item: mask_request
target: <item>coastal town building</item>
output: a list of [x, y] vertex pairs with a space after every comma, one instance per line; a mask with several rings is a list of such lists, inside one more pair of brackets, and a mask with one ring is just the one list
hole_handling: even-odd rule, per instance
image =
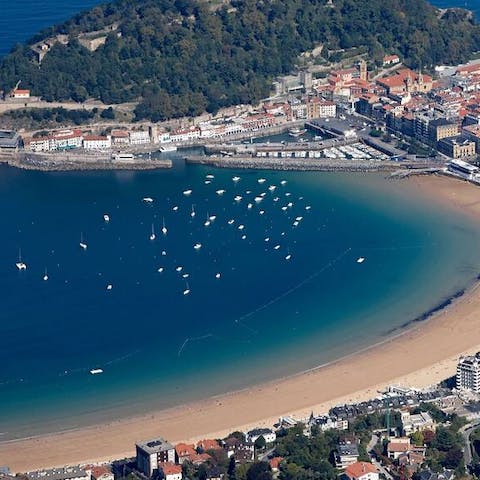
[[164, 480], [182, 480], [183, 476], [182, 471], [182, 466], [178, 465], [171, 462], [159, 462], [158, 467], [163, 476]]
[[129, 135], [130, 143], [133, 145], [138, 145], [149, 144], [150, 142], [150, 133], [146, 130], [137, 130], [133, 131], [130, 131]]
[[459, 360], [456, 371], [456, 387], [459, 389], [465, 389], [476, 393], [480, 393], [480, 352], [478, 352], [474, 355], [470, 356], [462, 356]]
[[129, 132], [126, 130], [116, 129], [111, 130], [111, 135], [112, 145], [116, 146], [121, 145], [128, 145], [130, 142]]
[[0, 130], [0, 150], [4, 150], [11, 151], [16, 150], [20, 147], [22, 140], [20, 136], [17, 132], [9, 130]]
[[433, 80], [431, 76], [419, 72], [415, 72], [407, 68], [403, 68], [396, 71], [392, 75], [378, 79], [377, 83], [385, 88], [389, 96], [390, 95], [419, 92], [420, 93], [427, 93], [433, 89]]
[[136, 443], [136, 461], [138, 470], [150, 477], [154, 472], [158, 471], [159, 465], [161, 463], [168, 462], [175, 463], [175, 449], [172, 444], [171, 444], [162, 438], [158, 438], [143, 442]]
[[340, 469], [344, 469], [350, 465], [355, 464], [359, 458], [358, 443], [355, 437], [346, 437], [340, 441], [336, 448], [335, 453], [335, 466]]
[[326, 101], [318, 97], [313, 97], [308, 100], [306, 105], [307, 109], [307, 119], [324, 118], [330, 118], [336, 116], [336, 104], [330, 101]]
[[109, 466], [105, 465], [90, 465], [83, 468], [90, 476], [92, 480], [114, 480], [114, 476]]
[[439, 118], [428, 122], [428, 132], [431, 142], [435, 143], [445, 138], [457, 136], [459, 132], [459, 127], [457, 123], [448, 120], [444, 118]]
[[205, 480], [224, 480], [226, 477], [226, 475], [220, 467], [216, 466], [209, 468], [205, 473]]
[[399, 63], [400, 63], [400, 59], [398, 55], [392, 54], [394, 55], [386, 55], [383, 57], [383, 61], [382, 65], [385, 67], [390, 67]]
[[86, 135], [83, 139], [83, 148], [87, 150], [105, 150], [111, 148], [112, 144], [110, 135], [106, 136], [94, 135]]
[[401, 412], [401, 419], [403, 432], [406, 436], [418, 431], [429, 430], [435, 431], [436, 425], [434, 421], [429, 412], [421, 412], [417, 414], [412, 414], [407, 410]]
[[197, 449], [199, 449], [203, 451], [216, 450], [220, 450], [223, 448], [222, 447], [217, 440], [213, 439], [205, 439], [198, 441], [196, 445]]
[[276, 435], [274, 431], [270, 429], [266, 428], [258, 428], [251, 430], [246, 433], [246, 440], [253, 443], [262, 436], [264, 438], [266, 443], [273, 443], [276, 439]]
[[476, 151], [476, 145], [474, 141], [467, 138], [463, 136], [455, 136], [457, 137], [445, 138], [439, 142], [437, 147], [439, 151], [448, 156], [454, 159], [466, 158], [474, 156]]
[[78, 129], [68, 129], [51, 133], [50, 135], [46, 136], [32, 138], [26, 141], [25, 144], [26, 148], [34, 152], [47, 152], [67, 150], [81, 147], [84, 139], [82, 132]]
[[345, 480], [379, 480], [379, 472], [375, 466], [368, 462], [355, 462], [347, 467], [345, 470], [344, 475]]
[[310, 430], [314, 425], [322, 431], [333, 430], [331, 429], [342, 430], [347, 430], [349, 425], [348, 420], [338, 419], [337, 417], [327, 416], [327, 415], [315, 417], [312, 413], [307, 423], [307, 426]]
[[16, 99], [26, 99], [30, 98], [30, 90], [28, 89], [19, 89], [17, 88], [12, 91], [12, 97]]
[[227, 454], [228, 459], [233, 456], [236, 463], [247, 463], [253, 461], [255, 456], [254, 451], [254, 445], [252, 442], [242, 441], [235, 437], [228, 437], [224, 442], [224, 448]]
[[272, 472], [273, 473], [275, 474], [279, 472], [280, 468], [280, 465], [284, 459], [282, 458], [284, 457], [277, 456], [275, 457], [274, 457], [269, 460], [269, 464]]
[[90, 480], [90, 475], [83, 469], [77, 466], [70, 467], [56, 468], [37, 471], [29, 472], [26, 475], [29, 480]]

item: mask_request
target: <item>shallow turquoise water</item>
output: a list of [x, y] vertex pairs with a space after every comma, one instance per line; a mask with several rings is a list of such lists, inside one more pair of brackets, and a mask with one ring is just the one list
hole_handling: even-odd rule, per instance
[[[412, 196], [401, 195], [403, 186], [374, 175], [226, 171], [178, 165], [170, 172], [42, 173], [0, 168], [0, 202], [4, 206], [0, 224], [0, 341], [0, 431], [3, 439], [36, 434], [139, 413], [235, 389], [313, 367], [376, 342], [473, 281], [480, 269], [478, 258], [472, 256], [480, 231], [469, 222]], [[15, 267], [19, 247], [28, 269], [20, 273]], [[79, 246], [81, 232], [89, 248], [84, 252]], [[208, 214], [217, 216], [209, 227], [203, 226]], [[90, 375], [90, 368], [102, 367], [103, 375]], [[156, 241], [148, 240], [153, 222], [156, 230]], [[204, 183], [208, 172], [216, 176], [210, 185]], [[153, 205], [141, 201], [146, 195], [155, 198]], [[253, 197], [265, 192], [264, 199], [257, 205]], [[160, 233], [163, 218], [169, 233]], [[297, 216], [303, 217], [296, 228], [292, 225]], [[104, 212], [111, 216], [108, 224], [103, 221]], [[181, 194], [185, 189], [193, 189], [191, 196]], [[192, 248], [196, 242], [203, 244], [199, 251]], [[232, 181], [234, 174], [242, 178], [237, 184]], [[273, 193], [268, 190], [269, 184], [278, 186]], [[49, 280], [41, 280], [47, 267]], [[241, 202], [234, 202], [235, 194], [243, 197]], [[189, 216], [194, 203], [196, 218]], [[190, 294], [182, 295], [188, 284]]]

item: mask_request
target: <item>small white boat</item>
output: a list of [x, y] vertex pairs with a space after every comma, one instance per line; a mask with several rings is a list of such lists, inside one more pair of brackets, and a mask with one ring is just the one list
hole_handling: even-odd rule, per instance
[[205, 179], [204, 184], [208, 185], [212, 183], [211, 182], [210, 180], [206, 180]]
[[267, 242], [271, 241], [270, 240], [270, 237], [265, 237], [264, 241]]
[[215, 178], [214, 175], [210, 174], [206, 175], [206, 178], [209, 179], [214, 179]]
[[294, 227], [296, 227], [300, 224], [299, 223], [298, 221], [294, 221], [293, 224]]
[[162, 256], [166, 256], [167, 254], [167, 253], [164, 249], [161, 253]]
[[192, 194], [193, 190], [189, 189], [183, 191], [183, 195], [188, 196], [190, 196]]
[[227, 223], [230, 225], [231, 225], [236, 221], [233, 219], [229, 219]]
[[190, 289], [187, 281], [186, 286], [185, 290], [184, 288], [183, 294], [184, 296], [189, 294], [190, 293]]
[[207, 219], [204, 223], [205, 228], [206, 227], [210, 226], [211, 222], [208, 218]]
[[273, 201], [276, 202], [280, 201], [279, 200], [279, 197], [274, 197]]
[[259, 213], [261, 215], [262, 215], [266, 212], [264, 210], [260, 210]]
[[286, 259], [287, 261], [291, 259], [292, 255], [291, 254], [287, 254], [285, 257], [285, 261]]
[[194, 205], [192, 205], [190, 216], [193, 217], [191, 218], [195, 217], [196, 213], [194, 207]]
[[312, 206], [308, 205], [305, 207], [305, 211], [306, 209], [307, 211], [311, 209], [311, 207]]
[[148, 203], [153, 203], [154, 201], [154, 199], [150, 197], [144, 197], [142, 200], [143, 202]]
[[281, 232], [281, 236], [285, 236], [285, 232]]
[[287, 183], [287, 181], [285, 180], [283, 180], [280, 182], [282, 186], [286, 185]]
[[160, 273], [163, 273], [164, 269], [163, 267], [159, 267], [157, 271]]
[[196, 250], [197, 250], [201, 249], [202, 245], [201, 243], [196, 243], [193, 248]]
[[286, 198], [287, 197], [291, 196], [291, 194], [292, 193], [288, 192], [286, 193], [285, 194]]
[[275, 245], [274, 249], [276, 250], [280, 249], [280, 245], [276, 244], [278, 245]]
[[103, 218], [105, 222], [109, 222], [110, 220], [110, 218], [108, 214], [105, 214], [104, 213]]
[[106, 288], [108, 291], [112, 290], [113, 287], [112, 284], [108, 284]]
[[178, 266], [178, 268], [177, 266], [175, 270], [178, 272], [181, 272], [183, 268], [182, 266]]
[[186, 273], [182, 275], [182, 278], [187, 279], [185, 278], [189, 278], [189, 274], [187, 273]]
[[220, 279], [221, 278], [221, 274], [220, 273], [216, 273], [215, 277], [216, 279]]
[[44, 281], [48, 281], [49, 277], [48, 276], [47, 269], [45, 268], [43, 279]]
[[217, 219], [216, 215], [211, 215], [208, 217], [211, 222], [215, 221], [216, 217]]
[[260, 178], [256, 181], [260, 184], [262, 184], [266, 182], [266, 179], [264, 178]]
[[291, 208], [292, 206], [293, 208], [293, 202], [289, 202], [287, 205], [287, 207]]
[[243, 224], [239, 225], [238, 228], [239, 230], [243, 230], [245, 228]]
[[99, 368], [95, 368], [97, 369], [92, 369], [90, 370], [90, 374], [94, 375], [103, 373], [103, 369]]
[[247, 208], [250, 209], [254, 206], [253, 205], [252, 203], [248, 203]]
[[356, 262], [359, 263], [363, 263], [365, 260], [365, 258], [363, 257], [359, 257]]
[[224, 194], [227, 191], [223, 189], [220, 189], [216, 191], [216, 194], [220, 196]]
[[241, 239], [244, 240], [248, 237], [246, 235], [242, 235]]
[[276, 187], [275, 185], [270, 185], [268, 188], [268, 190], [272, 192], [275, 191]]
[[177, 206], [175, 206], [171, 209], [174, 211], [178, 211], [179, 207]]
[[155, 240], [156, 236], [154, 229], [154, 225], [152, 224], [151, 234], [150, 234], [149, 238], [151, 241]]
[[251, 190], [247, 190], [246, 193], [247, 194], [251, 194]]
[[301, 216], [297, 216], [295, 220], [299, 222], [304, 218]]
[[266, 196], [266, 193], [264, 192], [260, 194], [260, 198], [261, 196], [262, 198]]
[[81, 234], [81, 238], [79, 244], [80, 247], [84, 250], [85, 250], [89, 247], [88, 246], [84, 240], [83, 238], [83, 234]]
[[236, 202], [240, 202], [242, 200], [242, 196], [238, 195], [234, 197], [234, 199]]
[[254, 198], [254, 200], [256, 203], [260, 203], [263, 199], [263, 197], [259, 196], [258, 196]]
[[287, 206], [283, 206], [281, 207], [282, 211], [286, 211], [287, 210]]
[[159, 150], [162, 153], [173, 152], [177, 151], [177, 146], [173, 145], [166, 145], [160, 147]]
[[237, 182], [240, 181], [240, 177], [239, 176], [235, 176], [232, 178], [233, 182]]
[[25, 263], [20, 261], [15, 264], [18, 270], [26, 270], [27, 267]]
[[166, 235], [168, 232], [167, 228], [166, 228], [164, 219], [163, 218], [163, 222], [162, 231], [163, 235]]

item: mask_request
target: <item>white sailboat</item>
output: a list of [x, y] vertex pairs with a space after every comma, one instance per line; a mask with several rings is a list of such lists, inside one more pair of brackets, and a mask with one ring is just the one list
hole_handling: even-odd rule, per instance
[[90, 374], [94, 375], [103, 373], [103, 369], [100, 368], [90, 369]]
[[150, 234], [149, 238], [151, 241], [155, 240], [156, 236], [154, 228], [154, 224], [152, 224], [151, 234]]
[[240, 181], [240, 177], [239, 176], [235, 176], [232, 178], [233, 182], [237, 183], [236, 182]]
[[80, 247], [84, 250], [85, 250], [89, 247], [88, 246], [84, 240], [83, 237], [83, 233], [81, 233], [81, 238], [79, 244]]
[[190, 292], [190, 288], [188, 282], [186, 282], [186, 287], [183, 292], [184, 297], [185, 296], [189, 294]]
[[205, 222], [204, 221], [204, 226], [206, 227], [210, 226], [211, 222], [211, 220], [210, 220], [208, 212], [207, 213], [207, 218]]
[[143, 202], [148, 203], [153, 203], [154, 201], [154, 199], [150, 197], [144, 197], [142, 200]]
[[168, 231], [165, 225], [165, 221], [163, 217], [163, 222], [162, 231], [163, 235], [166, 235]]
[[262, 184], [266, 182], [266, 179], [264, 178], [260, 178], [256, 181], [260, 184]]
[[193, 206], [192, 204], [190, 216], [193, 218], [194, 216], [195, 218], [196, 213], [194, 208], [194, 204]]
[[108, 214], [104, 214], [103, 217], [104, 221], [108, 223], [110, 220], [110, 218]]
[[236, 221], [234, 219], [230, 219], [229, 221], [228, 219], [228, 224], [231, 225]]
[[357, 263], [362, 263], [366, 260], [365, 259], [364, 257], [360, 257], [357, 259]]
[[112, 290], [113, 286], [112, 284], [108, 284], [106, 288], [108, 292], [109, 291]]
[[47, 268], [45, 268], [43, 279], [44, 281], [48, 281], [49, 277], [47, 272]]
[[27, 266], [26, 263], [23, 262], [21, 256], [21, 249], [19, 249], [18, 263], [17, 261], [16, 264], [15, 264], [18, 270], [23, 271], [21, 270], [26, 270]]
[[197, 243], [194, 245], [194, 249], [196, 250], [200, 250], [202, 246], [202, 244], [201, 243]]
[[220, 279], [221, 278], [221, 274], [220, 273], [216, 273], [215, 277], [216, 279]]
[[190, 196], [191, 195], [193, 190], [189, 189], [188, 189], [184, 191], [183, 190], [183, 194], [186, 196]]
[[177, 206], [175, 206], [171, 209], [174, 211], [178, 211], [179, 207]]
[[223, 189], [220, 189], [216, 191], [216, 194], [220, 196], [224, 194], [227, 191]]
[[210, 179], [214, 179], [215, 178], [213, 174], [210, 174], [206, 175], [206, 178], [212, 180]]

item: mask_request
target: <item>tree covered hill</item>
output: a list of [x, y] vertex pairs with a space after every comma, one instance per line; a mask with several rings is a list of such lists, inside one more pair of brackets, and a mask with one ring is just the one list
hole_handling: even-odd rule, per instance
[[[110, 4], [97, 7], [39, 35], [32, 42], [60, 33], [70, 36], [68, 45], [54, 44], [39, 66], [29, 46], [18, 46], [0, 62], [0, 89], [8, 91], [21, 79], [23, 87], [48, 100], [84, 100], [90, 96], [109, 103], [139, 100], [136, 117], [158, 120], [216, 110], [234, 104], [255, 102], [269, 93], [271, 81], [276, 76], [291, 71], [299, 54], [323, 42], [328, 49], [366, 46], [372, 59], [378, 59], [385, 53], [397, 52], [412, 66], [426, 67], [440, 63], [456, 63], [466, 60], [471, 52], [480, 50], [480, 27], [462, 11], [452, 10], [440, 17], [436, 9], [423, 0], [333, 0], [333, 7], [327, 4], [327, 0], [235, 0], [214, 11], [204, 2], [196, 0], [119, 0]], [[78, 34], [101, 29], [114, 23], [118, 24], [118, 29], [109, 33], [106, 43], [92, 52], [79, 44]]]

